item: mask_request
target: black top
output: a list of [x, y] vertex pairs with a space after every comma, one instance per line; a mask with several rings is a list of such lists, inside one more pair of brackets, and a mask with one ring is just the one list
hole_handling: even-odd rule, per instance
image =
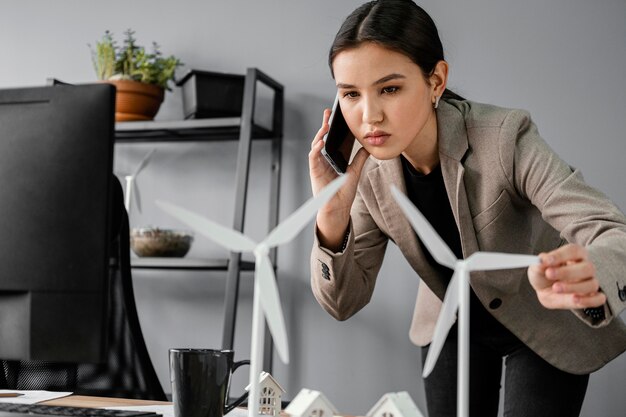
[[[436, 166], [429, 174], [425, 175], [417, 171], [402, 155], [401, 157], [408, 198], [421, 212], [454, 253], [458, 259], [464, 258], [460, 239], [459, 230], [456, 223], [447, 194], [440, 165]], [[470, 321], [473, 335], [477, 335], [477, 331], [484, 334], [494, 335], [509, 334], [508, 330], [495, 319], [484, 307], [472, 289], [470, 304]], [[450, 281], [453, 271], [448, 268], [437, 263], [419, 239], [418, 240], [428, 261], [446, 283]], [[455, 332], [450, 331], [451, 336]]]
[[[463, 257], [459, 231], [456, 224], [447, 194], [440, 166], [439, 164], [427, 175], [420, 173], [402, 156], [401, 156], [408, 197], [427, 219], [453, 252], [457, 258], [462, 259]], [[435, 269], [445, 271], [445, 276], [448, 282], [453, 271], [435, 262], [429, 252], [424, 250], [429, 261]]]

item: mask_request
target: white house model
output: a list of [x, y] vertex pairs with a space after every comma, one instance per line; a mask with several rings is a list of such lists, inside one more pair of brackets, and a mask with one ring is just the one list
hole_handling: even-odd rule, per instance
[[366, 415], [368, 417], [423, 417], [423, 414], [419, 410], [408, 393], [405, 391], [402, 392], [390, 393], [385, 394], [370, 410]]
[[[281, 411], [281, 402], [282, 394], [286, 392], [277, 381], [267, 372], [263, 371], [260, 375], [259, 386], [259, 414], [269, 416], [278, 417]], [[246, 390], [250, 390], [250, 385], [247, 385]]]
[[292, 417], [332, 417], [338, 413], [337, 409], [334, 406], [321, 392], [303, 388], [284, 411]]

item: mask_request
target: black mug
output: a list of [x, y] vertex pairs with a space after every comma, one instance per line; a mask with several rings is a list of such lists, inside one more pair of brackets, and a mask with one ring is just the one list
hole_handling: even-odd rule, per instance
[[231, 404], [227, 404], [231, 378], [232, 374], [239, 366], [251, 363], [247, 360], [234, 362], [234, 351], [230, 350], [196, 349], [173, 349], [169, 349], [170, 369], [170, 376], [175, 417], [221, 417], [246, 400], [248, 396], [247, 392], [238, 398]]

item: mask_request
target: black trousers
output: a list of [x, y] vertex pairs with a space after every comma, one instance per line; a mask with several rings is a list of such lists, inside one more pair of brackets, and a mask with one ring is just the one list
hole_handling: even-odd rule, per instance
[[[578, 417], [581, 409], [588, 385], [589, 375], [575, 375], [560, 370], [551, 365], [536, 354], [499, 323], [487, 311], [479, 312], [474, 305], [472, 313], [470, 335], [470, 417], [497, 417], [504, 358], [505, 364], [504, 391], [504, 417]], [[426, 397], [429, 417], [456, 417], [457, 369], [457, 328], [455, 324], [451, 330], [432, 373], [424, 380]], [[422, 366], [427, 355], [428, 346], [422, 348]]]

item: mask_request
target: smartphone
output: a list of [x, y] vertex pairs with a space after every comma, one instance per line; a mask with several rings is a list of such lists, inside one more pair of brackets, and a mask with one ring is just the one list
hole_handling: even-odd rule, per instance
[[352, 134], [342, 114], [339, 102], [339, 97], [337, 94], [329, 120], [329, 130], [323, 139], [325, 144], [321, 152], [329, 163], [338, 174], [342, 174], [346, 172], [353, 148], [355, 142], [355, 138]]

